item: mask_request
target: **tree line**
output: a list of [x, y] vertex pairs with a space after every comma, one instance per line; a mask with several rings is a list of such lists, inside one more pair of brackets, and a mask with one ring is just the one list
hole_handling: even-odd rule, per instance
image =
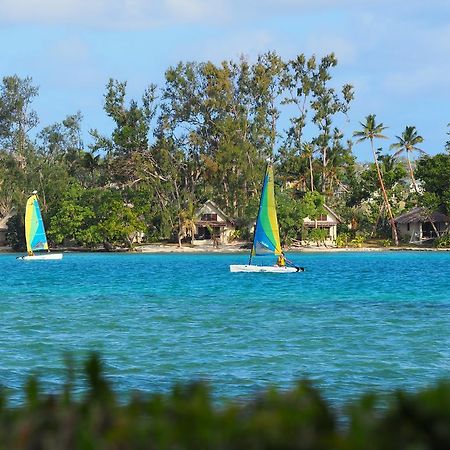
[[[60, 122], [39, 128], [39, 118], [32, 104], [40, 92], [31, 77], [5, 76], [0, 87], [0, 217], [12, 214], [8, 238], [15, 248], [22, 246], [24, 205], [31, 191], [38, 190], [49, 237], [53, 244], [71, 242], [89, 247], [100, 245], [132, 247], [133, 234], [143, 233], [147, 242], [186, 236], [192, 227], [196, 208], [210, 198], [237, 223], [237, 236], [247, 239], [249, 226], [256, 216], [261, 182], [267, 157], [275, 161], [278, 209], [282, 238], [285, 244], [304, 235], [301, 219], [320, 217], [325, 203], [337, 211], [356, 233], [377, 236], [391, 236], [394, 243], [399, 242], [393, 217], [412, 206], [420, 204], [429, 209], [449, 210], [450, 190], [447, 180], [449, 142], [443, 144], [443, 153], [430, 158], [420, 146], [424, 141], [415, 126], [407, 125], [386, 151], [376, 145], [385, 138], [386, 127], [371, 113], [361, 123], [361, 128], [347, 135], [342, 128], [354, 97], [354, 89], [350, 84], [336, 85], [333, 75], [338, 63], [334, 53], [320, 59], [302, 54], [287, 62], [274, 52], [267, 52], [251, 62], [244, 58], [214, 64], [210, 62], [182, 62], [166, 70], [163, 85], [149, 84], [139, 99], [128, 98], [126, 81], [109, 79], [103, 101], [104, 111], [114, 125], [110, 136], [96, 129], [89, 130], [91, 141], [87, 146], [83, 140], [81, 111], [67, 116]], [[352, 146], [368, 140], [374, 159], [372, 163], [358, 163]], [[414, 160], [414, 153], [419, 153], [420, 159]]]

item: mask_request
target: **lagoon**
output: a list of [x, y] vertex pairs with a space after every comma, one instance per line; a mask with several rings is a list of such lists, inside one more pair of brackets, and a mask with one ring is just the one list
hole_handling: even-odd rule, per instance
[[228, 265], [246, 263], [246, 254], [142, 254], [66, 253], [62, 261], [17, 261], [14, 254], [0, 254], [0, 385], [6, 388], [13, 400], [21, 401], [21, 388], [30, 374], [37, 374], [48, 391], [59, 390], [64, 382], [64, 355], [69, 353], [80, 361], [93, 351], [99, 352], [103, 359], [106, 373], [116, 390], [127, 396], [133, 389], [148, 392], [168, 391], [175, 383], [198, 379], [208, 380], [219, 398], [244, 397], [272, 385], [284, 389], [291, 388], [297, 379], [310, 378], [331, 403], [342, 404], [370, 391], [388, 392], [397, 388], [415, 390], [450, 376], [450, 252], [344, 252], [340, 253], [300, 253], [287, 255], [306, 268], [304, 274], [265, 274], [229, 273]]

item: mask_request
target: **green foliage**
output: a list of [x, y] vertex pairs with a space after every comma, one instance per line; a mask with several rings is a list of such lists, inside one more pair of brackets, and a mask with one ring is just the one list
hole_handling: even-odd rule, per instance
[[[370, 141], [375, 161], [368, 165], [357, 164], [351, 142], [337, 125], [348, 112], [354, 95], [352, 85], [337, 86], [333, 74], [337, 67], [337, 59], [333, 53], [320, 58], [300, 54], [287, 61], [274, 52], [265, 52], [251, 62], [245, 58], [219, 62], [182, 62], [166, 70], [164, 84], [158, 89], [151, 82], [138, 99], [129, 98], [126, 81], [108, 80], [104, 97], [104, 111], [114, 126], [108, 136], [95, 129], [90, 131], [94, 143], [86, 148], [82, 139], [82, 113], [69, 114], [63, 120], [36, 130], [39, 120], [31, 105], [39, 93], [30, 77], [5, 76], [0, 84], [0, 217], [22, 213], [27, 197], [37, 189], [49, 237], [55, 242], [73, 242], [90, 247], [99, 245], [131, 247], [130, 237], [137, 232], [144, 232], [147, 241], [164, 240], [193, 229], [193, 214], [186, 214], [191, 205], [200, 205], [210, 198], [237, 223], [241, 238], [246, 239], [256, 216], [264, 168], [268, 157], [276, 163], [277, 200], [282, 242], [288, 245], [302, 234], [301, 224], [304, 217], [316, 218], [323, 213], [324, 201], [346, 219], [357, 220], [360, 231], [384, 236], [388, 228], [388, 219], [419, 203], [429, 209], [450, 210], [450, 173], [449, 154], [418, 160], [416, 174], [425, 195], [411, 194], [405, 184], [405, 163], [373, 148], [374, 139], [383, 138], [384, 124], [376, 124], [375, 115], [368, 115], [361, 131], [353, 133], [359, 141]], [[422, 140], [414, 126], [408, 126], [393, 147], [409, 155]], [[21, 228], [18, 222], [12, 225], [10, 240], [19, 249]], [[281, 115], [290, 124], [286, 131], [280, 129]], [[414, 173], [408, 158], [410, 177]]]
[[325, 241], [328, 236], [328, 230], [323, 228], [311, 228], [304, 231], [302, 235], [303, 240], [307, 241], [311, 241], [317, 243], [321, 243], [325, 242]]
[[325, 199], [323, 195], [316, 191], [313, 192], [309, 192], [305, 193], [301, 200], [302, 212], [303, 219], [304, 218], [308, 217], [313, 220], [316, 219], [327, 212], [324, 207]]
[[358, 247], [358, 248], [362, 247], [362, 246], [365, 241], [365, 237], [362, 235], [357, 235], [350, 241], [350, 245], [354, 247]]
[[[314, 191], [315, 184], [320, 184], [322, 192], [332, 192], [336, 181], [337, 159], [342, 163], [340, 170], [345, 168], [345, 155], [347, 151], [342, 143], [343, 135], [339, 129], [332, 126], [336, 115], [348, 113], [350, 103], [353, 99], [353, 87], [348, 84], [344, 84], [338, 93], [335, 88], [330, 86], [332, 68], [337, 66], [337, 59], [332, 52], [318, 61], [314, 55], [307, 59], [303, 53], [286, 63], [281, 80], [281, 86], [285, 95], [282, 103], [294, 106], [296, 113], [290, 119], [290, 125], [283, 150], [288, 171], [294, 167], [302, 169], [294, 174], [297, 180], [306, 186], [309, 182], [309, 189]], [[314, 136], [309, 143], [305, 143], [303, 136], [308, 129]], [[320, 155], [317, 164], [313, 164], [312, 155], [315, 151]]]
[[33, 100], [38, 94], [38, 88], [32, 84], [32, 80], [29, 76], [23, 79], [16, 75], [3, 77], [0, 87], [0, 144], [10, 153], [15, 154], [23, 158], [26, 149], [30, 143], [27, 133], [37, 125], [39, 120], [35, 111], [30, 108]]
[[287, 191], [279, 191], [276, 195], [278, 220], [280, 229], [280, 238], [283, 245], [290, 245], [293, 239], [297, 239], [301, 232], [303, 219], [305, 217], [302, 201], [294, 197], [293, 192]]
[[6, 240], [8, 244], [13, 250], [18, 251], [22, 251], [26, 250], [24, 216], [20, 214], [16, 214], [8, 220], [7, 225], [8, 229], [6, 235]]
[[417, 448], [450, 448], [450, 384], [444, 381], [417, 393], [400, 391], [386, 395], [367, 394], [349, 404], [344, 410], [332, 408], [317, 388], [307, 381], [299, 381], [288, 392], [272, 388], [246, 399], [216, 401], [208, 384], [197, 382], [176, 385], [166, 394], [151, 394], [135, 393], [132, 397], [119, 399], [105, 375], [100, 359], [94, 355], [84, 363], [85, 394], [74, 394], [73, 387], [77, 382], [74, 375], [80, 371], [71, 364], [68, 369], [65, 385], [60, 393], [47, 394], [37, 378], [31, 376], [24, 388], [24, 404], [9, 406], [3, 392], [0, 401], [0, 447], [10, 450], [35, 448], [44, 450], [59, 449], [71, 450], [84, 449], [108, 450], [169, 449], [282, 449], [293, 450], [326, 449], [349, 450], [355, 449], [390, 450]]
[[92, 247], [102, 244], [116, 245], [130, 247], [132, 244], [130, 239], [132, 234], [137, 231], [143, 231], [145, 228], [132, 204], [127, 204], [122, 197], [120, 191], [104, 189], [83, 189], [78, 185], [72, 185], [66, 192], [64, 198], [59, 205], [57, 213], [51, 219], [48, 233], [57, 243], [61, 243], [64, 239], [72, 240], [79, 244], [83, 244]]
[[339, 233], [336, 238], [336, 246], [340, 248], [347, 247], [348, 247], [350, 240], [350, 233], [348, 233], [342, 232], [344, 233]]
[[450, 155], [446, 154], [438, 154], [432, 157], [428, 156], [420, 159], [417, 163], [417, 167], [415, 173], [417, 179], [421, 181], [422, 185], [426, 192], [435, 196], [431, 199], [430, 197], [424, 200], [433, 205], [434, 206], [438, 205], [441, 210], [448, 213], [450, 212]]
[[439, 248], [449, 248], [450, 246], [450, 233], [446, 232], [436, 239], [435, 239], [433, 243], [434, 245], [435, 246]]

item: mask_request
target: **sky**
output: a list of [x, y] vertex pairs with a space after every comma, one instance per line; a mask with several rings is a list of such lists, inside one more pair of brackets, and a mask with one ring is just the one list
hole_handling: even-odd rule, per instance
[[[420, 148], [433, 155], [444, 150], [450, 119], [450, 2], [446, 0], [164, 0], [0, 0], [0, 77], [15, 75], [32, 78], [33, 84], [39, 87], [39, 96], [32, 104], [40, 119], [39, 129], [62, 120], [68, 115], [81, 111], [84, 118], [82, 123], [85, 145], [90, 143], [88, 130], [95, 128], [107, 135], [114, 126], [103, 110], [105, 88], [109, 78], [126, 81], [129, 97], [138, 99], [150, 83], [163, 86], [165, 70], [181, 61], [211, 61], [217, 64], [224, 60], [237, 59], [242, 55], [253, 61], [262, 53], [275, 50], [285, 61], [300, 54], [322, 56], [334, 52], [339, 62], [333, 73], [334, 83], [351, 83], [355, 89], [355, 97], [346, 120], [340, 124], [348, 139], [368, 114], [376, 114], [376, 120], [389, 128], [384, 132], [391, 139], [377, 143], [386, 151], [407, 126], [414, 125], [424, 141]], [[360, 162], [372, 157], [367, 144], [357, 144], [353, 150]]]

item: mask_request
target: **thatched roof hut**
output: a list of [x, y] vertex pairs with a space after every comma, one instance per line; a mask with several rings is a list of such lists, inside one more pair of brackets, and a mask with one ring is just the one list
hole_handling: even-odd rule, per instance
[[416, 207], [411, 210], [399, 216], [395, 219], [400, 237], [407, 239], [412, 243], [420, 243], [426, 240], [437, 238], [436, 230], [440, 236], [442, 233], [447, 231], [450, 223], [450, 218], [443, 213], [437, 212], [428, 213], [426, 209], [421, 207]]
[[439, 212], [434, 212], [431, 214], [428, 213], [425, 208], [420, 207], [416, 207], [411, 210], [397, 217], [395, 220], [397, 224], [404, 224], [418, 222], [424, 223], [425, 222], [431, 222], [435, 223], [442, 222], [450, 222], [450, 218], [444, 214]]

